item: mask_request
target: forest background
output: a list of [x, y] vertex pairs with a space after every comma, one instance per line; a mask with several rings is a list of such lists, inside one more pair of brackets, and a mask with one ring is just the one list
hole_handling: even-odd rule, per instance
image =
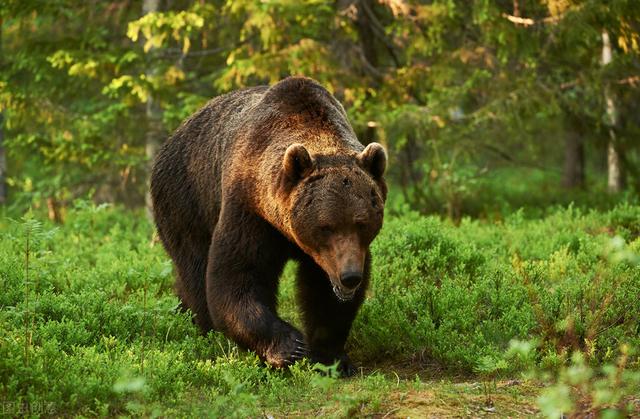
[[554, 203], [585, 202], [595, 205], [609, 201], [605, 191], [637, 193], [640, 187], [639, 157], [640, 113], [637, 109], [640, 86], [639, 9], [635, 1], [505, 0], [415, 2], [400, 0], [360, 1], [181, 1], [177, 0], [113, 1], [36, 1], [10, 0], [2, 2], [0, 104], [4, 121], [0, 141], [0, 200], [18, 208], [48, 204], [52, 218], [61, 218], [64, 207], [77, 197], [142, 206], [149, 165], [159, 146], [182, 121], [212, 97], [245, 86], [273, 83], [290, 74], [302, 74], [316, 79], [334, 93], [345, 106], [362, 143], [378, 140], [388, 147], [391, 160], [389, 174], [395, 207], [405, 204], [424, 213], [443, 213], [457, 220], [465, 214], [489, 217], [509, 208], [544, 207]]

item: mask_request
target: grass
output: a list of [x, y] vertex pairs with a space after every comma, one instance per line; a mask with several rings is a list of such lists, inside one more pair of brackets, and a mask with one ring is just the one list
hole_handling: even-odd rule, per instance
[[[153, 229], [142, 213], [79, 202], [59, 227], [28, 214], [18, 220], [0, 219], [0, 370], [0, 411], [7, 415], [64, 416], [332, 416], [525, 416], [609, 409], [620, 414], [636, 411], [639, 361], [634, 349], [640, 347], [640, 269], [640, 207], [623, 203], [606, 212], [561, 208], [540, 219], [527, 219], [519, 212], [493, 223], [465, 219], [458, 225], [409, 212], [388, 218], [374, 246], [374, 276], [371, 291], [355, 323], [348, 345], [353, 360], [363, 367], [355, 378], [341, 380], [322, 375], [304, 361], [284, 372], [267, 368], [252, 354], [239, 350], [219, 333], [200, 336], [188, 315], [177, 312], [171, 263], [153, 236]], [[293, 299], [293, 264], [286, 267], [279, 296], [281, 314], [294, 323], [300, 322]], [[603, 384], [620, 390], [614, 394], [600, 394]], [[585, 354], [580, 364], [575, 362], [576, 353]]]

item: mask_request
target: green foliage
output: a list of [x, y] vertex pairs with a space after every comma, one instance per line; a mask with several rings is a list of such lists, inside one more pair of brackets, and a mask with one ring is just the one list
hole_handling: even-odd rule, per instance
[[620, 345], [618, 358], [602, 364], [595, 363], [590, 354], [579, 351], [572, 352], [569, 362], [554, 370], [538, 369], [531, 360], [535, 344], [531, 342], [513, 342], [507, 354], [511, 358], [528, 359], [529, 376], [551, 384], [539, 396], [537, 401], [542, 413], [545, 417], [552, 418], [564, 415], [580, 416], [593, 415], [608, 418], [619, 418], [632, 416], [637, 410], [635, 398], [640, 384], [640, 370], [638, 370], [638, 359], [627, 344]]
[[[253, 354], [241, 351], [217, 332], [201, 337], [187, 313], [178, 312], [170, 262], [152, 236], [152, 228], [141, 214], [132, 215], [105, 205], [97, 206], [81, 201], [68, 213], [66, 225], [55, 227], [29, 214], [19, 221], [3, 219], [0, 246], [0, 328], [0, 400], [10, 400], [25, 406], [51, 406], [57, 414], [108, 415], [179, 415], [250, 416], [270, 412], [305, 412], [322, 407], [338, 415], [378, 411], [384, 407], [386, 390], [397, 378], [368, 372], [353, 381], [336, 380], [331, 373], [318, 374], [306, 361], [287, 371], [274, 371], [260, 364]], [[558, 406], [575, 396], [562, 371], [572, 352], [582, 351], [593, 371], [588, 390], [598, 407], [622, 403], [635, 382], [638, 357], [629, 349], [640, 347], [638, 328], [640, 277], [637, 256], [640, 244], [636, 228], [640, 207], [623, 204], [608, 212], [581, 212], [575, 209], [559, 210], [542, 220], [527, 220], [518, 213], [495, 225], [464, 219], [459, 226], [413, 213], [389, 217], [373, 248], [374, 262], [372, 288], [355, 324], [347, 347], [357, 364], [367, 365], [410, 362], [416, 372], [436, 363], [448, 370], [473, 372], [494, 383], [489, 390], [485, 385], [482, 398], [500, 392], [496, 380], [537, 366], [551, 372], [559, 368], [558, 383], [569, 386], [569, 394], [555, 384], [544, 396], [543, 404]], [[293, 265], [286, 268], [280, 293], [280, 311], [288, 320], [300, 322], [294, 299]], [[603, 393], [604, 383], [619, 377], [600, 365], [619, 364], [620, 356], [625, 358], [625, 371], [610, 393]], [[541, 378], [555, 382], [549, 373]], [[408, 386], [416, 385], [413, 374]]]
[[640, 372], [629, 369], [627, 365], [628, 348], [623, 345], [621, 354], [617, 364], [608, 364], [595, 368], [586, 363], [583, 354], [579, 352], [573, 354], [570, 365], [564, 368], [559, 372], [557, 382], [546, 390], [539, 398], [539, 403], [543, 414], [548, 417], [557, 417], [559, 413], [565, 413], [574, 412], [584, 414], [588, 412], [598, 412], [602, 417], [611, 418], [622, 418], [632, 414], [635, 410], [632, 397], [637, 396], [637, 391], [640, 385]]
[[384, 232], [374, 243], [374, 279], [370, 298], [358, 318], [351, 342], [352, 349], [365, 359], [381, 357], [401, 358], [418, 353], [452, 367], [486, 372], [488, 364], [497, 365], [510, 340], [535, 337], [542, 342], [539, 354], [541, 363], [548, 364], [572, 349], [590, 350], [597, 359], [606, 361], [615, 355], [619, 342], [627, 342], [636, 347], [640, 344], [637, 333], [640, 285], [638, 267], [627, 262], [639, 244], [637, 234], [627, 238], [628, 246], [620, 236], [627, 228], [622, 220], [636, 219], [640, 214], [636, 206], [621, 205], [608, 213], [583, 213], [575, 209], [559, 210], [545, 219], [527, 221], [518, 213], [495, 225], [464, 219], [458, 228], [433, 218], [425, 218], [410, 214], [386, 221]]
[[[0, 245], [0, 280], [3, 292], [0, 298], [0, 324], [4, 332], [0, 340], [0, 400], [20, 405], [36, 404], [50, 406], [54, 415], [72, 411], [77, 414], [108, 416], [116, 414], [155, 415], [159, 412], [170, 415], [254, 416], [260, 413], [260, 402], [271, 406], [285, 406], [288, 400], [309, 396], [312, 404], [332, 389], [333, 379], [320, 382], [307, 364], [300, 364], [285, 374], [260, 366], [255, 356], [241, 352], [220, 334], [200, 335], [191, 321], [189, 314], [177, 312], [178, 302], [172, 291], [172, 272], [170, 263], [159, 245], [151, 242], [151, 227], [143, 216], [133, 217], [107, 207], [80, 203], [69, 215], [64, 228], [53, 227], [31, 218], [18, 222], [2, 220], [3, 236]], [[29, 281], [25, 283], [27, 233], [29, 237]]]

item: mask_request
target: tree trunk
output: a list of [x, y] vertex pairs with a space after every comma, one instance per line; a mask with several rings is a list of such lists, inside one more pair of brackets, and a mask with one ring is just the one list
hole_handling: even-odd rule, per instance
[[3, 118], [3, 114], [4, 113], [0, 112], [0, 205], [7, 203], [7, 195], [6, 172], [6, 157], [4, 145], [4, 133], [3, 129], [4, 123]]
[[356, 4], [357, 9], [356, 26], [358, 33], [358, 35], [365, 59], [372, 67], [377, 68], [378, 64], [378, 57], [374, 42], [375, 36], [371, 26], [372, 24], [364, 8], [368, 6], [364, 2], [370, 2], [370, 0], [359, 0]]
[[[604, 87], [604, 94], [606, 109], [607, 122], [609, 126], [609, 140], [607, 150], [608, 182], [608, 192], [615, 193], [622, 191], [624, 184], [624, 175], [622, 169], [620, 151], [615, 132], [615, 128], [617, 124], [617, 110], [613, 94], [607, 82]], [[603, 45], [602, 50], [602, 65], [605, 66], [611, 62], [612, 58], [612, 49], [609, 35], [607, 31], [603, 29], [602, 36]]]
[[46, 203], [47, 201], [48, 219], [56, 223], [61, 224], [63, 221], [58, 201], [53, 197], [48, 197]]
[[[152, 91], [148, 97], [146, 104], [146, 111], [145, 111], [147, 126], [145, 137], [145, 150], [147, 161], [147, 187], [145, 193], [145, 203], [148, 217], [152, 217], [152, 204], [149, 185], [151, 170], [155, 158], [164, 138], [164, 130], [162, 124], [162, 111], [158, 102], [154, 96]], [[159, 11], [159, 6], [160, 0], [143, 0], [143, 15]], [[147, 78], [153, 78], [155, 71], [152, 65], [146, 71]]]
[[359, 138], [363, 145], [367, 145], [373, 142], [378, 142], [378, 134], [377, 132], [379, 125], [376, 121], [368, 121], [364, 134], [361, 138]]
[[149, 187], [149, 183], [151, 171], [155, 158], [164, 138], [164, 130], [162, 124], [162, 112], [158, 103], [152, 96], [149, 96], [146, 107], [147, 130], [145, 136], [145, 152], [147, 160], [147, 188], [145, 194], [145, 203], [150, 216], [152, 207], [151, 197]]
[[562, 185], [566, 188], [571, 189], [583, 188], [585, 184], [585, 163], [584, 140], [581, 132], [575, 128], [575, 124], [571, 124], [566, 135], [565, 144], [564, 164]]
[[[383, 82], [384, 74], [378, 69], [379, 61], [379, 57], [375, 42], [375, 34], [371, 17], [367, 9], [371, 7], [372, 0], [357, 0], [355, 3], [356, 8], [355, 27], [358, 34], [360, 60], [362, 65], [362, 69], [365, 74], [371, 77], [372, 87], [377, 87]], [[367, 92], [367, 98], [371, 94]]]
[[[6, 164], [6, 157], [4, 145], [4, 120], [3, 113], [4, 112], [0, 111], [0, 205], [4, 205], [7, 201], [7, 195], [6, 172], [7, 167]], [[2, 61], [2, 26], [3, 22], [0, 17], [0, 64]]]

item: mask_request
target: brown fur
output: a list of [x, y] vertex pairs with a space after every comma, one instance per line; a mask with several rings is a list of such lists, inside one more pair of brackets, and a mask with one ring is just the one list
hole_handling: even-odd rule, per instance
[[[175, 263], [178, 275], [176, 288], [183, 305], [194, 313], [196, 322], [203, 331], [220, 330], [243, 347], [254, 350], [262, 358], [274, 366], [285, 366], [305, 355], [326, 364], [340, 359], [342, 371], [349, 372], [350, 364], [344, 346], [352, 321], [363, 299], [369, 278], [370, 256], [368, 246], [381, 228], [386, 188], [383, 176], [387, 156], [381, 146], [373, 144], [365, 148], [358, 142], [341, 105], [321, 86], [308, 78], [290, 77], [269, 88], [264, 86], [240, 90], [215, 98], [183, 123], [161, 150], [153, 168], [151, 187], [155, 218], [161, 240]], [[277, 282], [285, 262], [292, 258], [298, 260], [298, 299], [305, 322], [305, 336], [278, 317], [276, 311]]]

